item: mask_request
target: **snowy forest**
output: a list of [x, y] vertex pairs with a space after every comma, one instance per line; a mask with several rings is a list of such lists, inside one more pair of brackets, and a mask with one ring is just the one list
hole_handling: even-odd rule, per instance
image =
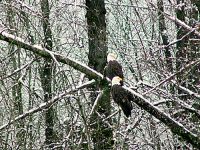
[[[0, 0], [0, 149], [5, 150], [109, 150], [195, 150], [200, 149], [200, 44], [200, 0]], [[121, 89], [129, 92], [134, 98], [131, 102], [133, 107], [130, 117], [126, 117], [121, 108], [113, 99], [111, 92], [112, 86], [111, 81], [103, 75], [108, 53], [113, 53], [117, 55], [117, 61], [121, 64], [124, 76], [124, 83]]]

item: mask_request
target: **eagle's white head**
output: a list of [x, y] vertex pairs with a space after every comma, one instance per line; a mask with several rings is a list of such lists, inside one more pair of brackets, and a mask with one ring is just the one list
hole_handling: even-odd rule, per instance
[[113, 77], [112, 82], [112, 86], [115, 85], [121, 85], [121, 83], [123, 79], [118, 76], [114, 76], [116, 77]]
[[113, 53], [108, 53], [107, 58], [107, 62], [112, 61], [117, 59], [117, 54]]

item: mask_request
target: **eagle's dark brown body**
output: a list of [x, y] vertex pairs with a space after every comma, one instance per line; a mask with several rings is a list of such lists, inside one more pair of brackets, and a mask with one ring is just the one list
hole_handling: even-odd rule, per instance
[[112, 82], [111, 93], [114, 101], [121, 107], [123, 111], [126, 116], [127, 117], [131, 116], [131, 110], [133, 109], [131, 101], [133, 100], [133, 95], [128, 91], [123, 88], [122, 88], [124, 77], [122, 67], [118, 61], [116, 60], [117, 56], [113, 53], [109, 53], [107, 57], [107, 65], [104, 70], [104, 77], [108, 77]]
[[122, 88], [122, 86], [117, 84], [113, 84], [115, 85], [112, 85], [111, 89], [111, 93], [114, 101], [121, 107], [123, 111], [126, 116], [127, 117], [131, 116], [131, 111], [133, 108], [131, 101], [133, 100], [133, 95], [128, 91]]
[[108, 62], [107, 65], [104, 70], [104, 76], [108, 77], [112, 82], [113, 77], [118, 76], [123, 79], [124, 77], [122, 69], [122, 66], [117, 62], [119, 61], [113, 60], [112, 60]]

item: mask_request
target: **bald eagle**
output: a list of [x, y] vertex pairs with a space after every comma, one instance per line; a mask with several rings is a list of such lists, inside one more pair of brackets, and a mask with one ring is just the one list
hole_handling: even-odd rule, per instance
[[118, 76], [122, 79], [121, 83], [123, 84], [124, 75], [123, 74], [122, 67], [116, 59], [117, 57], [117, 55], [113, 53], [109, 53], [107, 56], [107, 65], [104, 69], [104, 77], [108, 77], [112, 82], [113, 77]]
[[118, 77], [120, 76], [115, 76], [112, 80], [111, 94], [113, 98], [114, 101], [120, 106], [124, 113], [126, 117], [132, 116], [131, 115], [131, 111], [133, 108], [131, 101], [133, 100], [133, 94], [128, 91], [122, 88], [122, 78]]

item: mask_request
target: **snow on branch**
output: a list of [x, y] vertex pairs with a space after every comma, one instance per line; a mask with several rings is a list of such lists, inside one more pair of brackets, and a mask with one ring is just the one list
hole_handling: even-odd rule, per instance
[[143, 94], [144, 95], [145, 95], [151, 92], [156, 89], [160, 86], [169, 81], [170, 81], [176, 76], [182, 73], [186, 70], [191, 68], [199, 64], [200, 63], [200, 59], [196, 59], [198, 60], [192, 61], [181, 68], [180, 70], [169, 76], [165, 79], [156, 85], [151, 89]]
[[8, 75], [6, 76], [0, 76], [0, 80], [3, 80], [10, 77], [19, 72], [23, 70], [24, 69], [25, 69], [31, 65], [35, 60], [36, 59], [33, 59], [27, 63], [19, 68], [18, 68], [14, 71]]
[[125, 89], [129, 91], [134, 95], [135, 95], [134, 103], [135, 103], [140, 107], [148, 112], [156, 118], [158, 119], [170, 128], [172, 132], [180, 136], [186, 141], [187, 141], [193, 145], [195, 147], [199, 148], [200, 146], [200, 138], [195, 134], [190, 131], [186, 128], [180, 123], [176, 121], [168, 115], [162, 111], [157, 107], [150, 103], [148, 100], [138, 93], [131, 89], [126, 87], [124, 87]]
[[40, 56], [46, 58], [53, 59], [56, 63], [59, 62], [66, 64], [84, 73], [91, 78], [95, 79], [102, 78], [103, 78], [103, 75], [92, 69], [86, 65], [81, 62], [77, 61], [78, 60], [73, 60], [72, 58], [64, 56], [54, 52], [49, 51], [46, 49], [40, 46], [36, 45], [32, 45], [29, 43], [24, 41], [22, 38], [18, 37], [15, 36], [6, 32], [1, 28], [0, 29], [0, 40], [6, 41], [11, 44], [17, 45], [27, 50], [31, 51]]
[[[165, 12], [161, 11], [160, 11], [165, 17], [179, 25], [188, 31], [189, 31], [189, 35], [191, 31], [193, 33], [200, 38], [200, 32], [197, 31], [198, 28], [193, 28], [189, 26], [184, 22], [180, 20], [176, 17], [173, 17], [169, 14]], [[156, 9], [159, 10], [152, 2], [148, 2]], [[171, 44], [173, 44], [172, 42]]]
[[185, 23], [177, 18], [178, 17], [173, 17], [170, 15], [166, 13], [164, 13], [164, 16], [170, 20], [181, 26], [185, 29], [189, 31], [190, 32], [192, 32], [200, 38], [200, 32], [197, 31], [196, 28], [193, 28], [189, 26]]
[[[46, 50], [40, 46], [35, 46], [30, 44], [26, 42], [22, 39], [13, 35], [9, 34], [4, 31], [0, 29], [0, 40], [6, 41], [10, 43], [15, 45], [20, 46], [26, 50], [29, 50], [42, 57], [52, 59], [56, 59], [57, 62], [60, 62], [68, 65], [84, 73], [90, 77], [94, 79], [99, 79], [103, 78], [103, 75], [92, 69], [86, 65], [84, 65], [80, 62], [74, 60], [68, 57], [52, 52]], [[140, 107], [148, 112], [156, 118], [158, 119], [170, 128], [172, 132], [180, 136], [185, 140], [197, 147], [200, 147], [200, 140], [196, 134], [194, 134], [187, 129], [181, 124], [178, 122], [174, 120], [169, 116], [160, 110], [159, 109], [158, 107], [154, 106], [146, 99], [141, 95], [132, 90], [131, 89], [124, 86], [124, 90], [125, 89], [131, 92], [136, 98], [134, 99], [134, 103], [135, 103]], [[0, 130], [2, 130], [16, 121], [24, 118], [29, 115], [47, 108], [57, 101], [62, 97], [68, 93], [69, 92], [66, 92], [56, 97], [55, 97], [47, 103], [42, 103], [39, 107], [35, 108], [34, 108], [23, 114], [17, 117], [13, 120], [6, 124], [0, 127]], [[178, 72], [167, 78], [167, 80], [171, 80], [176, 75], [186, 69], [193, 66], [198, 64], [200, 60], [200, 59], [193, 62], [184, 68], [183, 68]], [[164, 81], [160, 83], [153, 88], [152, 87], [151, 91], [162, 84], [167, 81], [164, 80]], [[81, 87], [84, 88], [85, 86]]]
[[37, 107], [33, 108], [22, 114], [16, 117], [16, 118], [1, 126], [0, 127], [0, 131], [11, 125], [15, 122], [25, 118], [26, 117], [30, 115], [38, 112], [48, 108], [60, 100], [62, 100], [63, 97], [70, 97], [73, 95], [69, 95], [79, 90], [89, 86], [95, 83], [95, 80], [90, 80], [92, 81], [88, 81], [88, 82], [81, 85], [77, 87], [74, 87], [74, 88], [64, 92], [56, 96], [49, 101], [47, 102], [42, 103]]

